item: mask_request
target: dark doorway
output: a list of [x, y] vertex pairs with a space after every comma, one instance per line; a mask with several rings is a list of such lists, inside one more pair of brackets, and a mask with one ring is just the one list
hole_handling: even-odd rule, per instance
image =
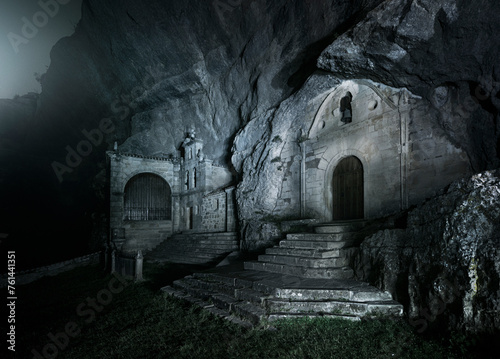
[[132, 177], [125, 186], [124, 207], [125, 211], [124, 215], [124, 219], [128, 221], [140, 221], [167, 220], [171, 220], [171, 189], [169, 185], [164, 179], [157, 175], [149, 173], [144, 173]]
[[352, 156], [344, 159], [338, 164], [334, 171], [333, 178], [333, 220], [343, 220], [360, 219], [364, 218], [364, 195], [363, 168], [362, 164], [358, 158]]
[[188, 216], [187, 218], [188, 222], [187, 227], [190, 231], [191, 230], [194, 228], [193, 219], [193, 207], [189, 207], [188, 210]]

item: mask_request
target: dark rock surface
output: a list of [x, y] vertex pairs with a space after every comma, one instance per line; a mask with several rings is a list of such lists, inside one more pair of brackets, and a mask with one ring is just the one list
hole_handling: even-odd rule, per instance
[[[360, 19], [366, 11], [382, 1], [378, 0], [333, 1], [321, 0], [313, 2], [280, 0], [210, 1], [151, 0], [143, 2], [85, 0], [83, 4], [82, 18], [74, 35], [60, 40], [51, 51], [51, 66], [42, 78], [42, 91], [36, 116], [16, 146], [37, 157], [29, 161], [23, 160], [22, 170], [9, 173], [13, 185], [8, 194], [17, 203], [10, 215], [21, 218], [9, 227], [20, 228], [26, 215], [21, 208], [33, 206], [33, 213], [43, 213], [43, 219], [33, 227], [23, 229], [19, 235], [29, 241], [41, 232], [39, 225], [49, 228], [50, 237], [61, 237], [61, 242], [69, 243], [66, 238], [73, 237], [75, 245], [91, 232], [93, 246], [102, 245], [103, 238], [98, 232], [105, 227], [106, 200], [106, 161], [104, 152], [113, 148], [113, 142], [118, 142], [120, 150], [144, 155], [175, 154], [185, 136], [186, 129], [194, 124], [205, 143], [205, 155], [230, 167], [230, 151], [235, 133], [248, 122], [273, 108], [299, 88], [314, 70], [317, 57], [331, 41], [337, 28], [348, 27]], [[68, 153], [88, 138], [83, 133], [99, 129], [102, 121], [109, 118], [114, 126], [78, 161]], [[20, 164], [18, 157], [6, 154], [1, 161]], [[46, 252], [68, 254], [67, 250], [55, 245]], [[74, 235], [70, 228], [93, 227]], [[53, 167], [55, 162], [62, 166], [59, 177]], [[66, 228], [63, 234], [57, 234], [62, 227]], [[23, 203], [21, 196], [30, 200]]]
[[492, 332], [500, 330], [500, 322], [498, 314], [500, 310], [500, 205], [500, 170], [476, 174], [471, 178], [455, 182], [441, 195], [410, 211], [407, 220], [407, 228], [380, 231], [365, 240], [355, 261], [355, 271], [359, 279], [366, 280], [382, 289], [390, 291], [396, 300], [404, 305], [413, 325], [421, 332], [430, 327]]
[[228, 165], [228, 156], [235, 133], [251, 119], [276, 106], [300, 85], [314, 69], [317, 56], [331, 41], [331, 36], [338, 27], [354, 20], [357, 13], [380, 2], [379, 0], [347, 1], [316, 1], [312, 7], [309, 2], [269, 1], [149, 1], [139, 4], [134, 1], [110, 1], [105, 4], [92, 0], [86, 0], [83, 5], [82, 20], [73, 36], [59, 42], [51, 54], [52, 64], [43, 81], [42, 106], [41, 118], [50, 120], [44, 121], [43, 132], [56, 136], [66, 132], [64, 138], [70, 143], [81, 140], [78, 131], [71, 137], [71, 128], [96, 128], [103, 117], [112, 117], [117, 128], [107, 138], [108, 146], [117, 140], [121, 151], [149, 155], [161, 153], [175, 153], [183, 139], [187, 128], [194, 124], [205, 141], [205, 154]]
[[[384, 3], [367, 15], [363, 21], [340, 36], [326, 49], [318, 60], [318, 66], [342, 78], [367, 78], [396, 87], [406, 87], [411, 91], [432, 101], [438, 108], [444, 104], [441, 100], [452, 98], [452, 108], [441, 115], [440, 123], [454, 140], [468, 152], [476, 171], [498, 167], [500, 156], [500, 121], [498, 115], [500, 108], [500, 79], [498, 71], [500, 52], [496, 36], [500, 31], [500, 3], [493, 1], [483, 1], [479, 3], [463, 0], [391, 0]], [[468, 98], [473, 95], [473, 102]]]
[[[272, 163], [273, 159], [278, 158], [287, 141], [296, 142], [300, 135], [300, 129], [310, 127], [306, 114], [308, 102], [323, 91], [333, 87], [341, 79], [368, 79], [399, 88], [406, 87], [425, 101], [433, 118], [429, 126], [439, 128], [451, 143], [465, 151], [469, 157], [471, 169], [476, 172], [497, 168], [500, 164], [500, 101], [497, 96], [500, 86], [496, 70], [500, 56], [496, 35], [500, 29], [500, 4], [493, 1], [486, 1], [478, 5], [467, 1], [453, 0], [428, 1], [404, 0], [392, 0], [384, 2], [365, 16], [363, 20], [340, 35], [323, 52], [317, 62], [318, 67], [327, 72], [318, 72], [310, 77], [303, 87], [276, 108], [271, 109], [252, 120], [239, 132], [234, 141], [232, 161], [236, 169], [242, 173], [238, 194], [238, 204], [242, 229], [249, 247], [260, 246], [259, 242], [263, 243], [258, 223], [262, 217], [284, 215], [275, 211], [284, 173], [279, 170], [281, 163]], [[285, 142], [272, 142], [276, 136], [283, 138]]]
[[[176, 152], [189, 126], [194, 125], [205, 143], [206, 155], [226, 165], [233, 165], [239, 178], [237, 201], [244, 249], [253, 249], [267, 245], [280, 232], [272, 216], [288, 214], [275, 212], [284, 173], [281, 163], [274, 161], [287, 144], [296, 145], [302, 130], [311, 124], [304, 120], [310, 100], [338, 84], [341, 79], [369, 79], [398, 88], [404, 87], [425, 98], [435, 119], [431, 126], [440, 126], [450, 141], [466, 151], [475, 172], [500, 167], [500, 94], [499, 54], [500, 4], [497, 0], [474, 2], [463, 0], [247, 0], [183, 1], [179, 0], [117, 1], [84, 0], [82, 19], [74, 35], [59, 42], [51, 53], [52, 64], [43, 78], [37, 113], [31, 121], [32, 106], [16, 108], [24, 120], [1, 128], [3, 162], [13, 166], [0, 168], [3, 196], [8, 192], [7, 221], [0, 230], [19, 241], [28, 240], [35, 255], [23, 257], [25, 261], [38, 260], [40, 256], [58, 251], [69, 257], [85, 250], [98, 248], [106, 240], [106, 161], [104, 153], [117, 140], [121, 151], [145, 155], [168, 154]], [[486, 330], [499, 329], [499, 201], [498, 172], [489, 172], [455, 184], [435, 201], [429, 201], [409, 214], [407, 229], [381, 232], [365, 241], [356, 267], [359, 276], [393, 293], [398, 301], [404, 303], [416, 327], [424, 330], [432, 323], [448, 327]], [[111, 118], [114, 128], [59, 181], [51, 165], [56, 161], [66, 166], [68, 147], [75, 149], [85, 137], [83, 131], [98, 129], [103, 118]]]

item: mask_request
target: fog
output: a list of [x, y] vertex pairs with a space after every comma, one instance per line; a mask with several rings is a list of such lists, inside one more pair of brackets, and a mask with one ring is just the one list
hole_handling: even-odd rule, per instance
[[81, 6], [82, 0], [1, 0], [0, 9], [0, 98], [10, 98], [30, 92], [41, 92], [40, 85], [36, 79], [35, 73], [42, 74], [46, 72], [50, 62], [50, 50], [58, 40], [73, 33], [81, 15]]

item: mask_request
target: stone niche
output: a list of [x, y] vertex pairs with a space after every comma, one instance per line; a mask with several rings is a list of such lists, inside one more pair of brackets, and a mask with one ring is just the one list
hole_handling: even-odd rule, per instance
[[348, 80], [310, 101], [310, 118], [306, 121], [308, 128], [302, 131], [297, 145], [291, 140], [283, 152], [289, 157], [282, 158], [290, 169], [284, 179], [290, 188], [285, 187], [278, 202], [278, 211], [281, 203], [285, 209], [290, 203], [299, 207], [302, 218], [315, 218], [323, 221], [376, 218], [395, 213], [434, 195], [453, 181], [471, 173], [467, 154], [452, 144], [435, 121], [436, 112], [431, 111], [429, 103], [405, 89], [397, 89], [365, 80]]

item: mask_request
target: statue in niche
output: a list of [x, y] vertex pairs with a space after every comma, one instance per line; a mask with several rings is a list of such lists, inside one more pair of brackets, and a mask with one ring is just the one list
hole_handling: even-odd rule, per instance
[[199, 149], [197, 155], [199, 162], [203, 162], [204, 160], [204, 154], [202, 150], [203, 149]]
[[[183, 146], [185, 146], [192, 142], [196, 137], [196, 131], [194, 125], [190, 127], [187, 133], [187, 135], [183, 142]], [[189, 158], [190, 159], [192, 158], [192, 154]]]
[[196, 131], [194, 126], [195, 125], [191, 126], [188, 132], [188, 135], [190, 139], [194, 140], [196, 136]]
[[342, 115], [341, 120], [344, 124], [346, 124], [352, 122], [352, 109], [351, 104], [353, 96], [352, 96], [351, 92], [347, 92], [345, 96], [341, 98], [340, 103], [340, 111]]

